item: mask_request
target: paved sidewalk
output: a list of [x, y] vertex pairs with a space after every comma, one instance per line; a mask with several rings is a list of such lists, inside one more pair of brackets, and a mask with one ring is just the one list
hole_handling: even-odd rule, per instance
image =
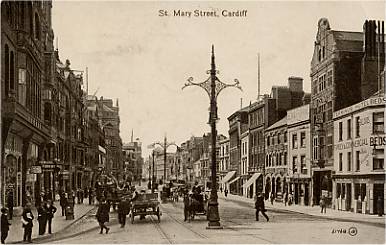
[[[329, 208], [327, 208], [326, 214], [320, 212], [321, 210], [319, 206], [305, 206], [297, 205], [285, 206], [284, 203], [276, 202], [272, 205], [267, 199], [265, 202], [265, 206], [268, 210], [272, 209], [281, 210], [285, 210], [314, 216], [323, 217], [334, 219], [338, 219], [342, 221], [351, 221], [364, 223], [368, 223], [376, 225], [385, 225], [385, 216], [380, 217], [376, 215], [372, 215], [359, 213], [355, 213], [346, 211], [341, 211]], [[247, 203], [254, 204], [254, 200], [253, 199], [240, 196], [236, 195], [229, 194], [225, 199], [224, 193], [218, 193], [218, 198], [225, 200], [230, 200], [239, 201]]]
[[[63, 230], [83, 217], [84, 215], [95, 207], [95, 205], [88, 205], [88, 199], [84, 199], [84, 204], [75, 204], [74, 209], [75, 218], [72, 220], [66, 220], [65, 216], [61, 216], [61, 208], [58, 201], [54, 202], [54, 206], [57, 208], [57, 212], [56, 212], [52, 221], [52, 232], [53, 234], [62, 230]], [[6, 238], [6, 243], [21, 243], [23, 239], [23, 234], [24, 230], [22, 227], [21, 216], [17, 216], [10, 220], [11, 224], [7, 239]], [[45, 235], [38, 236], [38, 227], [39, 227], [37, 219], [37, 211], [34, 206], [32, 210], [34, 217], [33, 223], [32, 240], [33, 240], [39, 237], [47, 237], [52, 236], [48, 232], [48, 225]]]

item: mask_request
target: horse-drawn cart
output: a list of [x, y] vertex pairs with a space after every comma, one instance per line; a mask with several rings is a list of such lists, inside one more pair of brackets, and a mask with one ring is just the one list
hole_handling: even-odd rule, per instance
[[199, 193], [201, 194], [196, 193], [196, 194], [189, 195], [188, 200], [188, 207], [187, 205], [188, 216], [189, 220], [194, 219], [195, 216], [198, 215], [207, 215], [208, 199], [204, 193]]
[[137, 199], [131, 202], [131, 223], [134, 223], [134, 217], [137, 216], [145, 217], [147, 215], [156, 215], [158, 219], [159, 223], [160, 221], [161, 212], [159, 208], [158, 194], [156, 193], [139, 193]]

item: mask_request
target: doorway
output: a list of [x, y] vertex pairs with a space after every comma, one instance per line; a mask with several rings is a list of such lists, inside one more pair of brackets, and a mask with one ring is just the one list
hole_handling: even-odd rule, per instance
[[[374, 184], [374, 188], [373, 209], [373, 214], [377, 214], [378, 212], [378, 208], [377, 203], [378, 205], [378, 199], [380, 196], [381, 202], [381, 207], [384, 207], [384, 184]], [[382, 214], [383, 212], [385, 210], [382, 210]]]

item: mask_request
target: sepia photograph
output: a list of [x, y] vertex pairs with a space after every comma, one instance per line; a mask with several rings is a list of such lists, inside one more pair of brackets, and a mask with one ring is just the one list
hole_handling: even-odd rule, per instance
[[386, 97], [385, 92], [385, 0], [350, 0], [211, 1], [52, 0], [2, 0], [1, 5], [1, 94], [0, 98], [1, 134], [1, 244], [350, 244], [385, 244], [386, 181], [385, 162], [386, 133], [385, 120]]

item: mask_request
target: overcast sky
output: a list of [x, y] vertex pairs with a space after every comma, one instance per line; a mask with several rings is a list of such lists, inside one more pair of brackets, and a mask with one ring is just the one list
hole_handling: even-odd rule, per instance
[[[192, 136], [199, 136], [210, 131], [208, 120], [209, 99], [205, 91], [197, 87], [192, 87], [181, 90], [188, 77], [192, 76], [195, 82], [201, 82], [208, 78], [206, 71], [210, 69], [210, 59], [211, 45], [215, 44], [216, 64], [220, 72], [219, 79], [230, 84], [236, 77], [240, 82], [244, 92], [231, 88], [224, 90], [218, 98], [219, 115], [218, 132], [226, 135], [229, 127], [227, 117], [240, 108], [240, 97], [244, 106], [257, 99], [257, 52], [261, 54], [261, 93], [270, 93], [271, 85], [287, 85], [288, 76], [299, 76], [304, 78], [304, 90], [310, 93], [310, 65], [318, 20], [323, 17], [327, 17], [333, 30], [361, 31], [365, 19], [385, 19], [385, 1], [367, 2], [342, 2], [322, 1], [302, 2], [298, 1], [274, 2], [161, 2], [97, 1], [53, 1], [53, 29], [59, 45], [59, 53], [61, 60], [70, 59], [72, 69], [83, 70], [88, 66], [89, 74], [89, 93], [92, 94], [99, 88], [96, 95], [119, 100], [121, 124], [121, 136], [124, 142], [130, 141], [131, 130], [134, 129], [134, 138], [140, 138], [143, 143], [144, 157], [148, 155], [147, 145], [155, 141], [162, 141], [166, 132], [169, 141], [180, 144]], [[159, 10], [167, 10], [171, 15], [174, 10], [194, 11], [195, 9], [205, 11], [217, 10], [220, 16], [223, 9], [231, 11], [247, 10], [247, 17], [192, 18], [184, 17], [159, 17]]]

